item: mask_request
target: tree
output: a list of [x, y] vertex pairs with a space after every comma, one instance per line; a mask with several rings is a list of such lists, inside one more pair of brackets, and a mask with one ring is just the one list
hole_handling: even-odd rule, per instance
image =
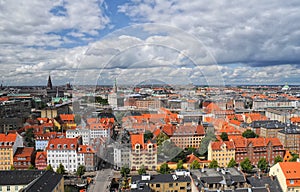
[[160, 167], [159, 173], [160, 172], [162, 174], [168, 174], [169, 173], [171, 169], [169, 167], [167, 163], [163, 163]]
[[226, 132], [222, 132], [220, 136], [223, 141], [228, 141], [229, 139], [228, 138], [228, 134]]
[[243, 171], [248, 172], [250, 172], [251, 171], [253, 167], [251, 163], [251, 162], [247, 156], [240, 164]]
[[147, 130], [146, 130], [144, 134], [144, 141], [147, 142], [147, 141], [152, 139], [153, 137], [153, 133], [151, 131]]
[[279, 162], [283, 162], [283, 158], [282, 157], [278, 155], [278, 157], [277, 155], [274, 159], [274, 164], [278, 163]]
[[65, 174], [66, 172], [66, 171], [63, 165], [61, 164], [63, 163], [60, 163], [56, 171], [57, 173], [61, 174]]
[[25, 142], [26, 142], [28, 147], [33, 147], [35, 146], [34, 137], [34, 132], [33, 134], [34, 129], [32, 128], [28, 129], [27, 129], [25, 133]]
[[31, 164], [28, 168], [28, 170], [34, 170], [36, 168], [32, 165]]
[[231, 159], [228, 164], [227, 166], [228, 168], [231, 167], [235, 167], [237, 163], [236, 162], [233, 157], [232, 159], [231, 157]]
[[122, 177], [127, 177], [127, 176], [130, 172], [130, 170], [128, 166], [123, 166], [121, 169], [120, 174], [121, 172]]
[[262, 157], [264, 158], [260, 158], [258, 162], [258, 165], [257, 166], [260, 170], [265, 172], [266, 171], [268, 167], [268, 163], [266, 159], [267, 158]]
[[162, 133], [161, 133], [156, 137], [157, 145], [160, 146], [161, 146], [165, 140], [168, 140], [169, 138], [166, 134]]
[[177, 169], [183, 169], [183, 160], [179, 160], [177, 164]]
[[218, 164], [218, 162], [214, 159], [210, 162], [209, 167], [210, 168], [215, 168], [219, 167]]
[[84, 176], [84, 174], [86, 170], [85, 166], [84, 165], [80, 165], [80, 167], [79, 165], [76, 172], [76, 176], [77, 174], [80, 178], [83, 174]]
[[288, 161], [293, 162], [297, 161], [297, 160], [299, 157], [299, 155], [297, 154], [292, 154], [292, 158]]
[[12, 165], [11, 164], [10, 170], [16, 170], [16, 168]]
[[143, 164], [140, 168], [139, 170], [138, 168], [138, 173], [139, 175], [146, 174], [146, 170]]
[[242, 136], [246, 138], [254, 138], [259, 136], [252, 131], [253, 130], [248, 129], [242, 133]]
[[194, 160], [191, 164], [191, 166], [190, 164], [191, 169], [199, 169], [200, 167], [200, 163], [196, 160]]
[[47, 170], [54, 171], [51, 165], [52, 164], [48, 164], [45, 170]]

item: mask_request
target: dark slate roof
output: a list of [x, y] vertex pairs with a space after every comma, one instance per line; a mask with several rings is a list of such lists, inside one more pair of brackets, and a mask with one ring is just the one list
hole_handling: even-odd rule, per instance
[[221, 176], [216, 176], [214, 177], [202, 177], [200, 178], [203, 183], [213, 184], [216, 183], [221, 183], [219, 182], [223, 181], [223, 177]]
[[[269, 190], [268, 189], [264, 187], [259, 187], [261, 188], [252, 188], [252, 192], [269, 192]], [[272, 191], [272, 190], [271, 189], [271, 191]]]
[[262, 120], [260, 121], [254, 121], [250, 123], [250, 126], [253, 128], [259, 128], [263, 127], [271, 129], [271, 128], [273, 129], [275, 128], [282, 129], [286, 126], [284, 124], [276, 120]]
[[287, 125], [289, 126], [285, 126], [285, 128], [278, 132], [280, 132], [286, 134], [300, 134], [300, 127], [292, 124]]
[[52, 192], [58, 184], [59, 184], [63, 177], [63, 175], [56, 173], [52, 171], [47, 171], [38, 178], [38, 179], [34, 181], [28, 186], [21, 191], [24, 192], [32, 192], [30, 191], [39, 192]]
[[147, 183], [172, 183], [187, 182], [191, 182], [191, 180], [189, 176], [177, 176], [177, 179], [175, 180], [173, 179], [172, 174], [160, 174], [158, 175], [151, 175], [151, 179], [149, 180], [141, 180], [141, 176], [140, 175], [136, 175], [132, 176], [132, 182]]
[[196, 174], [199, 179], [204, 183], [212, 184], [215, 183], [226, 182], [227, 185], [231, 185], [235, 183], [241, 183], [246, 182], [246, 181], [242, 173], [235, 168], [229, 168], [225, 169], [203, 169], [203, 171], [200, 171], [200, 169], [198, 174]]
[[147, 183], [140, 183], [139, 182], [138, 187], [137, 189], [132, 189], [129, 191], [134, 192], [151, 192], [151, 188], [147, 185], [145, 184]]
[[46, 171], [36, 170], [3, 170], [5, 171], [0, 171], [0, 186], [3, 185], [26, 185], [33, 181], [35, 179], [41, 176]]
[[269, 186], [270, 190], [271, 191], [282, 192], [282, 190], [277, 179], [275, 177], [272, 181], [271, 177], [260, 177], [262, 178], [254, 177], [248, 177], [247, 180], [250, 185], [255, 189], [258, 191], [256, 192], [260, 192], [259, 189], [260, 188], [265, 188], [266, 184]]

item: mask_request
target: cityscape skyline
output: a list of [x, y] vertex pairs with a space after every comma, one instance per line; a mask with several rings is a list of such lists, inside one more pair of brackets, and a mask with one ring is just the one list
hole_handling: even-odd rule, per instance
[[[213, 85], [225, 84], [235, 85], [252, 84], [256, 85], [269, 84], [275, 84], [282, 85], [286, 83], [293, 85], [299, 84], [299, 52], [298, 20], [300, 16], [297, 10], [300, 2], [294, 1], [287, 3], [268, 1], [260, 2], [256, 1], [239, 3], [203, 2], [191, 2], [169, 1], [165, 2], [124, 0], [120, 1], [47, 1], [42, 3], [38, 1], [22, 2], [5, 2], [0, 5], [2, 10], [1, 15], [1, 31], [0, 39], [2, 51], [0, 57], [2, 84], [7, 86], [22, 85], [45, 85], [45, 77], [50, 73], [53, 78], [55, 84], [64, 84], [70, 82], [74, 84], [78, 81], [87, 84], [96, 85], [99, 79], [106, 84], [112, 84], [114, 78], [118, 77], [129, 82], [138, 80], [132, 84], [138, 84], [146, 74], [157, 79], [167, 83], [188, 82], [186, 83]], [[220, 81], [212, 83], [206, 80], [209, 75], [214, 75]], [[194, 60], [193, 56], [207, 57], [208, 60]], [[201, 68], [202, 65], [209, 65], [210, 69], [206, 66]], [[171, 78], [165, 80], [166, 75]]]

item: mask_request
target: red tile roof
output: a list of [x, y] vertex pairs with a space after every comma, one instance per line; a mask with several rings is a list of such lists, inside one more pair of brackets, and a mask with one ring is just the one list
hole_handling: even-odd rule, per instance
[[187, 163], [189, 163], [189, 164], [196, 160], [197, 161], [200, 163], [201, 161], [199, 158], [192, 153], [193, 154], [188, 155], [186, 158]]
[[78, 146], [78, 138], [56, 138], [54, 139], [50, 139], [46, 148], [46, 150], [76, 150]]
[[9, 133], [10, 134], [5, 135], [7, 134], [0, 134], [0, 142], [15, 142], [16, 138], [17, 138], [17, 134]]
[[293, 117], [290, 119], [292, 123], [300, 123], [300, 117]]
[[31, 157], [34, 151], [34, 147], [21, 147], [17, 148], [17, 149], [14, 155], [14, 161], [18, 161], [18, 158], [26, 158], [26, 160], [31, 160]]
[[36, 154], [36, 159], [35, 157], [36, 160], [41, 159], [46, 159], [47, 157], [47, 152], [45, 151], [38, 151]]
[[231, 138], [229, 139], [233, 141], [236, 148], [244, 148], [251, 144], [254, 146], [252, 147], [265, 147], [267, 146], [269, 142], [271, 142], [273, 146], [283, 146], [279, 139], [277, 138], [243, 138], [238, 137], [234, 138]]
[[[282, 171], [285, 176], [287, 185], [290, 186], [300, 186], [300, 162], [280, 162], [279, 165], [280, 166]], [[290, 180], [295, 180], [294, 183], [295, 184], [290, 183]]]
[[226, 149], [230, 150], [231, 149], [235, 149], [235, 146], [233, 141], [218, 141], [216, 142], [212, 142], [211, 144], [212, 150], [221, 150], [221, 145], [222, 147], [225, 143]]
[[162, 130], [163, 130], [164, 134], [165, 132], [168, 136], [183, 135], [205, 135], [204, 127], [201, 125], [196, 125], [198, 126], [193, 125], [189, 126], [190, 125], [182, 125], [176, 126], [168, 124], [166, 125], [164, 125]]
[[144, 146], [144, 135], [142, 134], [131, 134], [130, 137], [132, 148], [133, 149], [134, 149], [136, 144], [140, 144], [143, 148]]
[[160, 129], [156, 129], [153, 133], [154, 137], [157, 137], [161, 132], [161, 130]]
[[60, 114], [60, 119], [64, 121], [74, 121], [74, 119], [75, 115], [73, 114]]
[[95, 152], [92, 146], [86, 145], [79, 145], [78, 149], [78, 153], [95, 153]]

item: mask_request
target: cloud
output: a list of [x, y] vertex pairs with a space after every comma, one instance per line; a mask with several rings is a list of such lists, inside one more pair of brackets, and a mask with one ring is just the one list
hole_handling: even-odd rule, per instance
[[298, 11], [300, 5], [299, 1], [289, 1], [289, 3], [269, 0], [265, 1], [257, 1], [259, 0], [249, 1], [224, 2], [216, 1], [186, 1], [173, 0], [169, 1], [133, 1], [119, 6], [119, 12], [126, 14], [134, 20], [138, 22], [145, 22], [162, 23], [180, 28], [194, 35], [206, 45], [213, 53], [219, 64], [232, 63], [249, 63], [249, 61], [257, 61], [261, 66], [270, 65], [270, 61], [280, 61], [272, 63], [275, 65], [286, 64], [290, 62], [299, 61], [298, 56], [300, 52], [299, 45], [299, 35], [300, 23], [296, 21], [300, 19], [300, 15]]
[[102, 35], [119, 26], [117, 22], [112, 23], [113, 15], [109, 8], [119, 3], [101, 0], [74, 0], [64, 1], [60, 0], [30, 1], [17, 0], [13, 1], [0, 1], [0, 62], [2, 81], [11, 85], [36, 84], [45, 85], [49, 72], [53, 77], [54, 83], [61, 84], [72, 81], [84, 84], [111, 83], [115, 77], [119, 78], [121, 83], [133, 82], [137, 84], [145, 80], [155, 78], [164, 82], [173, 83], [191, 82], [198, 84], [224, 84], [281, 83], [288, 82], [299, 83], [300, 65], [299, 55], [300, 51], [300, 35], [299, 10], [300, 2], [293, 0], [286, 2], [268, 0], [264, 1], [255, 0], [251, 1], [226, 2], [218, 1], [187, 1], [171, 0], [167, 1], [145, 0], [130, 0], [118, 6], [118, 14], [128, 16], [132, 26], [117, 30], [104, 37]]

